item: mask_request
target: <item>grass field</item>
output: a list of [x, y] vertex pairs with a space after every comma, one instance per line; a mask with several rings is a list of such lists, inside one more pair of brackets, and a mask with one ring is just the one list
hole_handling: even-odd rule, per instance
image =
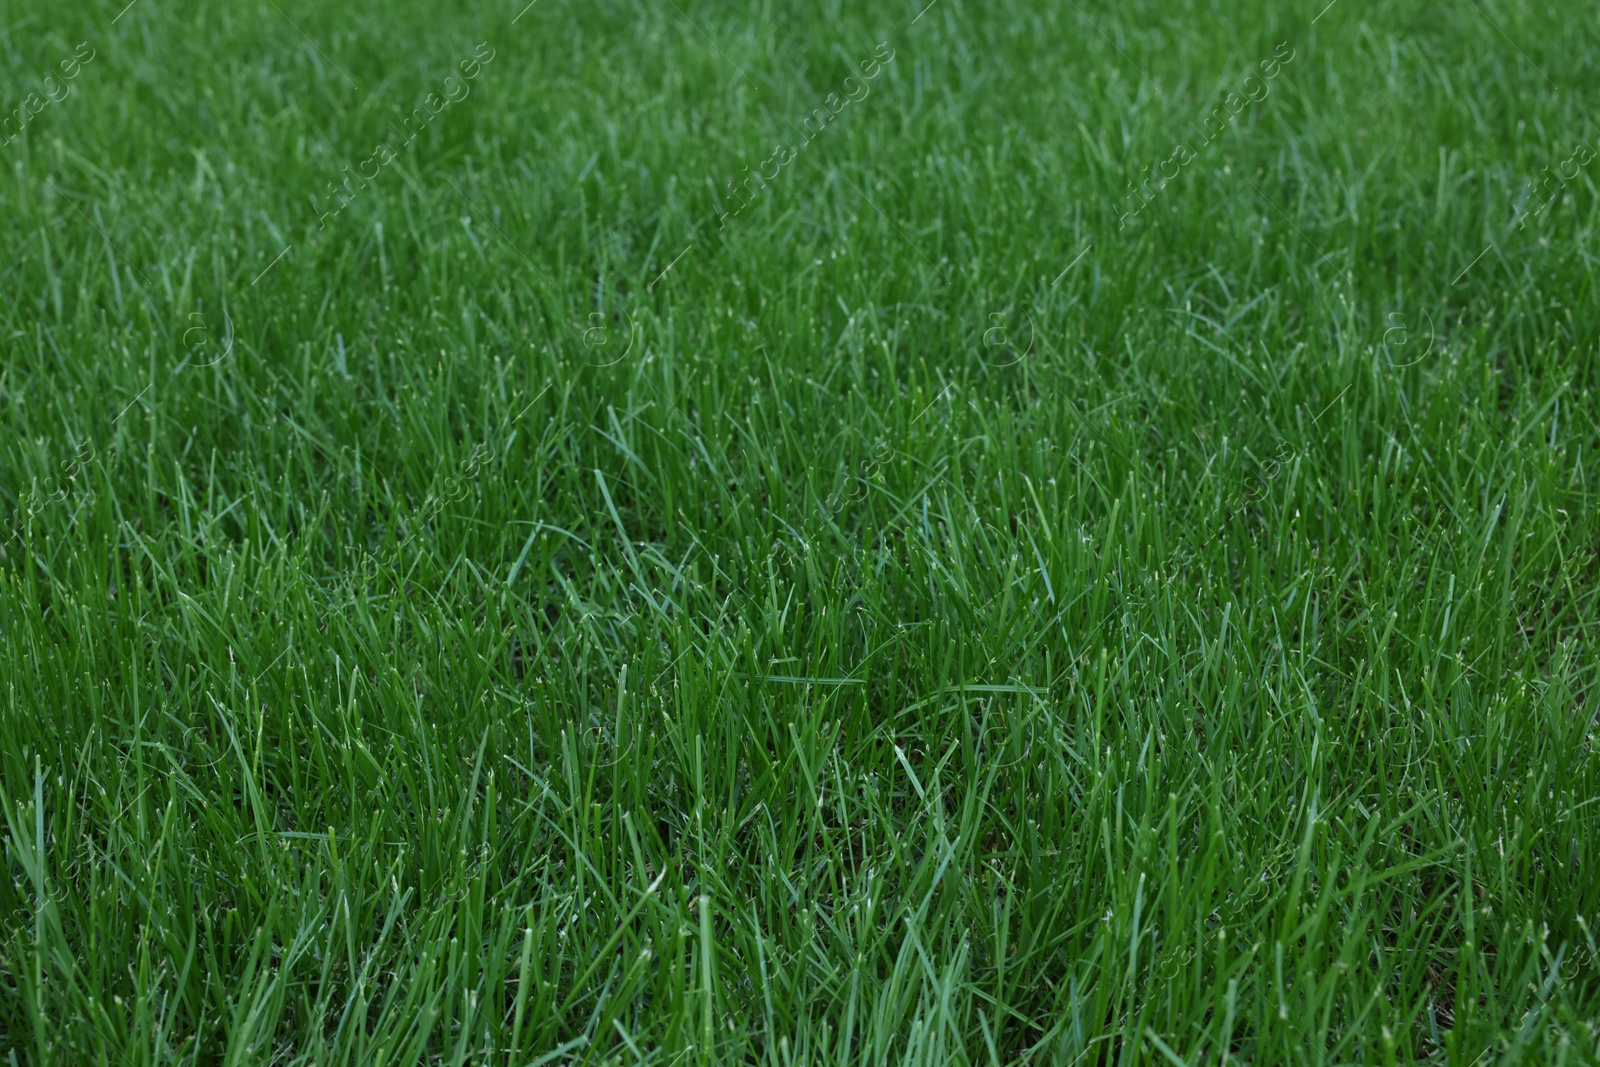
[[580, 0], [355, 3], [69, 0], [0, 7], [0, 795], [0, 1060], [8, 1064], [1233, 1064], [1600, 1063], [1600, 690], [1593, 642], [1600, 619], [1600, 300], [1595, 283], [1600, 26], [1592, 6], [1519, 0], [1214, 2]]

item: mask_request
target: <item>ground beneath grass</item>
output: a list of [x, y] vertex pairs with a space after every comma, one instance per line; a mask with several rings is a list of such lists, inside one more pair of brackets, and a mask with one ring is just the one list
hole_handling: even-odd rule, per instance
[[592, 0], [349, 3], [69, 0], [0, 10], [0, 831], [0, 1059], [35, 1064], [1292, 1064], [1600, 1062], [1600, 752], [1596, 752], [1600, 297], [1595, 290], [1600, 29], [1590, 8], [1501, 0], [1214, 3]]

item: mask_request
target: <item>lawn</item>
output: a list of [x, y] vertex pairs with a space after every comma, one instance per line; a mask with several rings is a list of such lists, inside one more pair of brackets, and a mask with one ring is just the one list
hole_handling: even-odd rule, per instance
[[1600, 358], [1599, 23], [1591, 6], [1518, 0], [1214, 2], [573, 0], [351, 3], [67, 0], [0, 7], [0, 835], [0, 1060], [7, 1064], [1103, 1064], [1600, 1063]]

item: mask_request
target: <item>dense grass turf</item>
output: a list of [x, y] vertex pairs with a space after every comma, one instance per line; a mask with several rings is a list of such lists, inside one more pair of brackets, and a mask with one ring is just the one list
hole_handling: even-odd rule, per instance
[[1600, 752], [1595, 751], [1597, 580], [1596, 20], [1590, 7], [1493, 0], [1249, 4], [1015, 0], [738, 5], [721, 0], [555, 0], [452, 4], [75, 0], [4, 7], [0, 299], [0, 753], [6, 875], [0, 882], [0, 1058], [19, 1063], [1292, 1063], [1593, 1063], [1600, 1054]]

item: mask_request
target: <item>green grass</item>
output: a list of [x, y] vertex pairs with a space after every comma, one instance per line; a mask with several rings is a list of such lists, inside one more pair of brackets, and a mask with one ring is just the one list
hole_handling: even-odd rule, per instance
[[[1596, 164], [1600, 27], [1589, 7], [1494, 0], [1266, 4], [947, 1], [738, 5], [722, 0], [604, 0], [437, 4], [66, 0], [0, 9], [0, 117], [43, 104], [0, 153], [0, 794], [0, 1060], [31, 1064], [1294, 1064], [1600, 1062], [1600, 752], [1596, 752], [1600, 411]], [[458, 95], [406, 145], [401, 117], [449, 91]], [[846, 91], [855, 96], [803, 149], [799, 127]], [[777, 175], [744, 204], [724, 184], [763, 168]], [[1545, 211], [1530, 189], [1577, 170]], [[1294, 58], [1247, 83], [1284, 41]], [[1129, 187], [1176, 166], [1164, 190]]]

